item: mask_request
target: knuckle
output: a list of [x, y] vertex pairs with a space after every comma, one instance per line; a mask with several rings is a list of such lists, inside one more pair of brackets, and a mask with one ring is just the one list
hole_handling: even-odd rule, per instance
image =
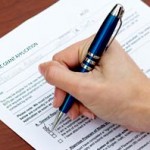
[[53, 60], [59, 62], [61, 64], [65, 65], [66, 58], [63, 54], [63, 52], [58, 52], [60, 53], [55, 54], [52, 59]]
[[57, 53], [52, 57], [52, 60], [59, 61], [60, 57], [60, 55], [61, 54]]

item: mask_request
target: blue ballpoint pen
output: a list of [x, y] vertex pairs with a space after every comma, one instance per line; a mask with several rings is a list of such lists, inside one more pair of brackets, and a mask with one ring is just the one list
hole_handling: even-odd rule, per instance
[[[81, 65], [77, 70], [79, 71], [77, 72], [82, 72], [82, 73], [91, 71], [95, 66], [100, 59], [100, 58], [105, 50], [107, 49], [117, 34], [121, 26], [122, 22], [122, 16], [124, 12], [124, 9], [122, 5], [118, 4], [116, 4], [110, 12], [104, 21], [97, 33], [92, 43], [84, 60]], [[75, 100], [75, 98], [69, 94], [67, 94], [63, 103], [59, 109], [59, 111], [54, 121], [52, 129], [53, 131], [62, 117], [63, 115], [63, 114], [68, 112]], [[117, 26], [119, 21], [120, 21], [120, 25], [114, 36], [113, 38], [112, 36]]]

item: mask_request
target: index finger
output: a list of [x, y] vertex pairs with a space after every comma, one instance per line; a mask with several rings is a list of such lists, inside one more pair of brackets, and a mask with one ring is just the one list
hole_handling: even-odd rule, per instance
[[70, 46], [58, 53], [53, 56], [53, 60], [57, 61], [66, 66], [69, 68], [72, 68], [78, 66], [83, 60], [91, 43], [92, 39], [93, 41], [94, 36], [93, 36], [89, 37], [89, 38], [78, 42]]

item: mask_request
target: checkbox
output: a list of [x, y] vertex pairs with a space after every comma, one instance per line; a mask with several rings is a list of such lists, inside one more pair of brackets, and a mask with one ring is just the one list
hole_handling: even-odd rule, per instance
[[59, 139], [58, 142], [61, 143], [64, 141], [61, 139]]
[[57, 136], [57, 135], [53, 133], [52, 136], [54, 138], [58, 137]]
[[52, 137], [54, 133], [53, 132], [49, 132], [49, 133]]

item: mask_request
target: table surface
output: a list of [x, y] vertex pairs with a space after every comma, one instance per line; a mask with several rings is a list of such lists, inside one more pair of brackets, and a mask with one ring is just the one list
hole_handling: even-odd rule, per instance
[[[7, 33], [29, 18], [35, 15], [54, 3], [58, 1], [56, 0], [10, 0], [0, 0], [0, 37], [4, 36]], [[0, 120], [0, 150], [33, 150], [33, 148], [29, 145], [21, 138], [10, 129], [3, 123]], [[150, 0], [144, 0], [144, 2], [146, 2], [150, 7]]]

